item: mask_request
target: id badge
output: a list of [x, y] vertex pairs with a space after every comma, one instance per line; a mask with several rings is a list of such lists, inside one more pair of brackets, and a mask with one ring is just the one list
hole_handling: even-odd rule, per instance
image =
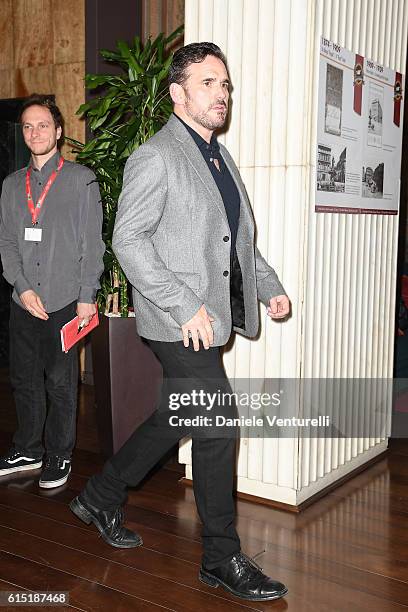
[[42, 228], [29, 227], [25, 227], [25, 240], [28, 241], [40, 242], [42, 239]]

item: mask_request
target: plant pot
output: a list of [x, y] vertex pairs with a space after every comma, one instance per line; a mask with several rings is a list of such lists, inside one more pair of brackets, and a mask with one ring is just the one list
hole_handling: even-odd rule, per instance
[[100, 448], [104, 456], [109, 457], [117, 451], [131, 435], [155, 410], [161, 385], [162, 371], [160, 364], [151, 350], [141, 339], [137, 332], [134, 317], [125, 318], [100, 316], [100, 324], [92, 333], [92, 353], [97, 423]]

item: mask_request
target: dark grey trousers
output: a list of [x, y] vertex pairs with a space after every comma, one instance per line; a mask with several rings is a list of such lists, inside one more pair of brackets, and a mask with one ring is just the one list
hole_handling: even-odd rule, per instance
[[[236, 440], [234, 436], [218, 438], [213, 433], [207, 437], [204, 431], [195, 431], [188, 427], [170, 427], [169, 422], [169, 406], [169, 393], [190, 392], [193, 388], [213, 392], [223, 386], [226, 391], [231, 391], [223, 369], [219, 347], [194, 352], [191, 345], [187, 350], [182, 342], [172, 343], [147, 341], [162, 364], [165, 384], [158, 410], [135, 431], [119, 451], [106, 463], [102, 472], [90, 479], [81, 495], [83, 500], [99, 508], [108, 510], [125, 503], [127, 486], [136, 486], [168, 450], [187, 434], [192, 433], [192, 456], [194, 492], [198, 511], [203, 525], [202, 536], [204, 553], [203, 558], [204, 567], [211, 569], [229, 560], [240, 548], [240, 542], [234, 524], [235, 513], [233, 492]], [[179, 415], [193, 416], [198, 412], [185, 409], [177, 411]]]
[[35, 317], [11, 300], [10, 325], [10, 377], [13, 390], [18, 420], [18, 428], [12, 441], [16, 449], [33, 458], [40, 458], [44, 455], [43, 436], [47, 456], [59, 455], [66, 458], [70, 458], [75, 441], [78, 373], [78, 358], [76, 346], [66, 354], [61, 350], [60, 330], [63, 325], [76, 316], [76, 301], [60, 310], [49, 314], [49, 319], [44, 321]]

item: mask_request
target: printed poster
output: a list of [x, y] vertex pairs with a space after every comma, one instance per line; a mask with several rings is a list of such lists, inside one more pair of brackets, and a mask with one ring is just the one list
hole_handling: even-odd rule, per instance
[[402, 104], [403, 76], [399, 73], [352, 52], [326, 39], [321, 38], [318, 107], [316, 193], [315, 211], [360, 214], [398, 214], [402, 137]]

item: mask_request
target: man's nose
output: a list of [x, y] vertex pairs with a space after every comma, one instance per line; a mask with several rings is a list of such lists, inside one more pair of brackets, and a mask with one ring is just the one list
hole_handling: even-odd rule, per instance
[[227, 90], [223, 87], [221, 87], [221, 89], [220, 94], [223, 100], [226, 100], [228, 96], [228, 94]]
[[220, 99], [225, 100], [228, 94], [228, 92], [225, 87], [221, 84], [219, 84], [217, 93], [217, 97]]

